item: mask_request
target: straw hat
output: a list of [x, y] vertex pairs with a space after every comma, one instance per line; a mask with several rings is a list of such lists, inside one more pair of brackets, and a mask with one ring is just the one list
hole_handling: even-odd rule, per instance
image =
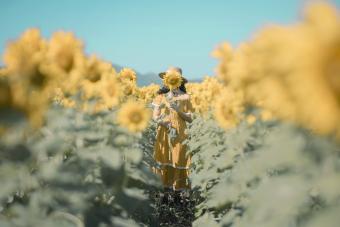
[[162, 72], [161, 72], [158, 74], [160, 78], [162, 78], [163, 80], [164, 75], [168, 72], [174, 70], [178, 72], [182, 77], [184, 83], [187, 83], [188, 81], [187, 79], [182, 76], [182, 69], [178, 67], [170, 67], [166, 70], [168, 71]]

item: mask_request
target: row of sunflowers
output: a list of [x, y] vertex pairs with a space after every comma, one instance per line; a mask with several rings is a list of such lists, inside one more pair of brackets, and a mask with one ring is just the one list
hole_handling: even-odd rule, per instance
[[[26, 31], [17, 39], [7, 45], [3, 58], [5, 65], [0, 72], [1, 91], [0, 108], [4, 111], [21, 114], [28, 119], [33, 127], [40, 127], [44, 121], [44, 114], [51, 103], [56, 103], [68, 108], [75, 108], [81, 111], [93, 113], [115, 109], [119, 109], [116, 121], [133, 132], [141, 131], [146, 128], [151, 116], [148, 106], [156, 96], [160, 86], [154, 83], [144, 87], [137, 86], [137, 76], [135, 71], [129, 68], [124, 68], [118, 72], [114, 69], [110, 63], [100, 59], [94, 55], [90, 56], [84, 55], [84, 44], [71, 33], [65, 32], [55, 32], [49, 40], [44, 39], [38, 29], [33, 28]], [[196, 112], [202, 115], [206, 114], [214, 107], [215, 101], [222, 92], [229, 96], [227, 89], [214, 77], [207, 77], [200, 83], [186, 83], [187, 88], [192, 97], [192, 102]], [[171, 89], [179, 87], [182, 81], [182, 76], [174, 71], [167, 74], [163, 79], [163, 83]], [[235, 96], [230, 96], [230, 100], [240, 107], [241, 96], [234, 100]], [[220, 110], [217, 115], [218, 118], [224, 106], [219, 105]], [[232, 120], [228, 118], [221, 122]], [[220, 103], [226, 101], [222, 99]], [[5, 128], [6, 124], [1, 126]]]
[[147, 87], [138, 87], [136, 84], [136, 73], [132, 70], [126, 67], [117, 73], [110, 63], [104, 61], [95, 56], [86, 56], [84, 53], [84, 46], [82, 42], [75, 37], [72, 33], [62, 32], [57, 32], [53, 34], [50, 40], [45, 40], [41, 35], [39, 29], [30, 29], [25, 32], [16, 40], [9, 43], [3, 56], [5, 67], [1, 69], [1, 97], [0, 104], [1, 108], [15, 111], [24, 114], [34, 127], [39, 127], [43, 122], [43, 115], [51, 102], [55, 102], [67, 107], [76, 108], [82, 111], [97, 112], [107, 110], [125, 102], [129, 98], [134, 98], [140, 101], [146, 101], [151, 100], [158, 89], [158, 86], [153, 84]]

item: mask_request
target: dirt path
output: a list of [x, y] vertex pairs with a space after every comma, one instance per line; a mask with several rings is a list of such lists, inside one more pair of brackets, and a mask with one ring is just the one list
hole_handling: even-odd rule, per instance
[[191, 227], [194, 219], [194, 214], [195, 202], [191, 192], [183, 193], [176, 192], [170, 191], [171, 192], [165, 191], [155, 191], [150, 193], [150, 198], [153, 202], [155, 206], [155, 211], [154, 218], [158, 221], [157, 226]]

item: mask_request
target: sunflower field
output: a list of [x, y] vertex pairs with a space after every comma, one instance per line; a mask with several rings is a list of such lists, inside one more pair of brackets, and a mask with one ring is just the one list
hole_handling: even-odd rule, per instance
[[[336, 8], [326, 3], [314, 3], [306, 7], [300, 21], [288, 26], [273, 25], [262, 29], [246, 42], [235, 48], [225, 41], [211, 53], [218, 61], [215, 76], [208, 76], [198, 83], [187, 83], [186, 87], [195, 110], [194, 119], [187, 129], [189, 136], [186, 143], [192, 156], [190, 179], [192, 187], [189, 198], [182, 207], [170, 207], [160, 203], [161, 180], [151, 170], [156, 164], [153, 158], [153, 146], [156, 134], [156, 124], [152, 119], [152, 101], [160, 87], [156, 83], [143, 87], [137, 85], [138, 74], [128, 67], [118, 71], [110, 63], [93, 55], [85, 55], [83, 42], [72, 33], [62, 31], [56, 32], [48, 39], [44, 38], [37, 28], [26, 29], [20, 37], [8, 43], [2, 56], [4, 64], [0, 71], [0, 226], [34, 227], [70, 226], [74, 227], [145, 226], [308, 227], [338, 227], [340, 222], [340, 19]], [[176, 75], [170, 75], [164, 79], [166, 83], [178, 83]]]

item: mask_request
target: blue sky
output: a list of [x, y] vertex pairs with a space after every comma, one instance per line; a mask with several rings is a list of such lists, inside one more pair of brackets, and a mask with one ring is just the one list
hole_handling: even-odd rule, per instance
[[[87, 0], [58, 0], [54, 1], [40, 0], [0, 0], [0, 52], [3, 53], [6, 42], [17, 37], [26, 29], [30, 27], [39, 27], [45, 37], [49, 37], [54, 31], [64, 30], [73, 32], [86, 43], [86, 53], [93, 53], [108, 61], [133, 68], [142, 73], [163, 71], [169, 66], [181, 66], [184, 74], [188, 79], [199, 78], [205, 75], [212, 75], [217, 61], [210, 56], [211, 51], [222, 41], [228, 41], [236, 45], [251, 38], [253, 33], [269, 23], [284, 24], [290, 24], [298, 19], [305, 1], [299, 0], [201, 0], [102, 0], [93, 1]], [[340, 7], [340, 0], [333, 0], [332, 3]]]

